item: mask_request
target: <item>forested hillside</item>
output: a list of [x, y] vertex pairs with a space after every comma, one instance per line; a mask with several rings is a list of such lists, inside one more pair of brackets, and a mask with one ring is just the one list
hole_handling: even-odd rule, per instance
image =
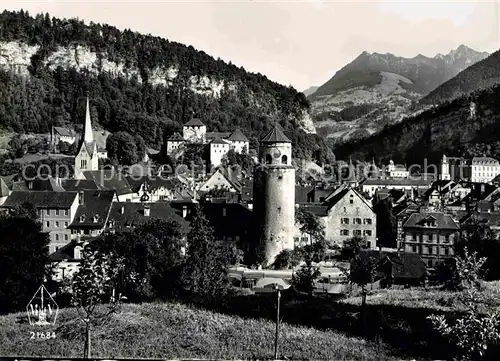
[[253, 144], [275, 122], [279, 122], [294, 143], [295, 156], [308, 158], [314, 155], [321, 157], [325, 148], [323, 140], [310, 132], [309, 104], [302, 93], [271, 81], [261, 74], [252, 74], [230, 63], [226, 63], [192, 47], [148, 35], [143, 35], [129, 30], [121, 31], [111, 26], [91, 23], [87, 25], [78, 19], [63, 20], [44, 15], [33, 17], [22, 11], [16, 13], [4, 11], [0, 16], [0, 128], [20, 132], [49, 132], [52, 125], [72, 127], [83, 122], [86, 93], [90, 96], [94, 121], [111, 132], [124, 130], [142, 136], [149, 146], [159, 148], [164, 137], [180, 130], [183, 123], [195, 116], [200, 118], [207, 126], [209, 131], [229, 131], [239, 127], [245, 132]]
[[500, 50], [492, 54], [487, 58], [469, 67], [431, 92], [419, 102], [423, 104], [436, 104], [469, 94], [474, 91], [490, 87], [500, 83]]
[[386, 162], [391, 158], [396, 162], [405, 162], [409, 164], [422, 164], [425, 158], [430, 162], [438, 162], [443, 152], [448, 156], [473, 155], [490, 155], [495, 156], [499, 154], [499, 150], [494, 149], [500, 140], [500, 85], [484, 90], [478, 91], [426, 111], [416, 116], [394, 125], [385, 127], [382, 131], [366, 139], [355, 142], [351, 142], [334, 149], [335, 154], [342, 159], [348, 156], [358, 160], [369, 160], [373, 158], [381, 162]]

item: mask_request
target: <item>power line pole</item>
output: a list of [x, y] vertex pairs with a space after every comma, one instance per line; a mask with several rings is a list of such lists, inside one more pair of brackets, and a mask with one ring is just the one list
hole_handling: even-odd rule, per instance
[[276, 284], [277, 296], [277, 310], [276, 325], [275, 338], [275, 342], [274, 359], [278, 361], [278, 343], [279, 333], [280, 313], [280, 297], [281, 297], [279, 288]]

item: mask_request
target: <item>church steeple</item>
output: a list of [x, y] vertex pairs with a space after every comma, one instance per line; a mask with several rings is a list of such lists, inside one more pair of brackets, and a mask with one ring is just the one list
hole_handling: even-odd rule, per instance
[[86, 111], [84, 129], [84, 134], [83, 141], [87, 143], [93, 142], [94, 140], [91, 122], [90, 112], [89, 99], [87, 95], [86, 102]]

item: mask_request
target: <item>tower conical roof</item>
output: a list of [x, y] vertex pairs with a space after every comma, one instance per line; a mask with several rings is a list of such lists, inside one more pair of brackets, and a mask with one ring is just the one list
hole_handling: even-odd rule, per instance
[[89, 100], [87, 96], [86, 103], [86, 111], [84, 128], [83, 141], [86, 142], [90, 142], [94, 141], [94, 139], [91, 122], [90, 111]]
[[277, 126], [274, 127], [261, 139], [261, 143], [292, 143]]

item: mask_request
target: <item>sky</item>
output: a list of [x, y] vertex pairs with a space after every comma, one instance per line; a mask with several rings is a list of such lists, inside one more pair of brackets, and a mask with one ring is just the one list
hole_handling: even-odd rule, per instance
[[420, 54], [431, 56], [441, 53], [445, 54], [462, 44], [479, 51], [492, 52], [500, 48], [500, 0], [486, 1], [425, 1], [386, 1], [286, 0], [199, 0], [183, 1], [161, 0], [152, 1], [110, 0], [105, 1], [45, 0], [34, 1], [16, 0], [1, 0], [0, 7], [10, 10], [26, 9], [32, 15], [41, 12], [47, 12], [52, 16], [64, 18], [78, 17], [86, 22], [105, 23], [124, 29], [147, 33], [190, 45], [213, 56], [243, 67], [247, 70], [264, 74], [271, 80], [303, 90], [312, 85], [321, 85], [334, 75], [336, 71], [353, 60], [363, 51], [385, 53], [406, 57], [412, 57]]

